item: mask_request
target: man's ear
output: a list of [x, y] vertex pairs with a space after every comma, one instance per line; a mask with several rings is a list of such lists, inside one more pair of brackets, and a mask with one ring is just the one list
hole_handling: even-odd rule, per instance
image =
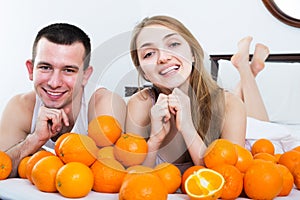
[[27, 69], [29, 77], [29, 78], [32, 82], [33, 78], [33, 70], [34, 66], [32, 60], [30, 59], [28, 60], [27, 60], [25, 64], [26, 64]]
[[84, 70], [83, 78], [82, 83], [83, 87], [84, 86], [88, 83], [89, 78], [90, 78], [93, 71], [93, 67], [92, 66], [88, 66], [88, 68]]

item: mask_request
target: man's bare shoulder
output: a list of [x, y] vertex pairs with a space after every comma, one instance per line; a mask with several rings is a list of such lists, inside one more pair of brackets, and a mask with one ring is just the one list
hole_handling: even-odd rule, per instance
[[16, 95], [10, 99], [5, 108], [2, 115], [2, 119], [3, 121], [7, 120], [9, 121], [13, 119], [17, 123], [27, 131], [27, 129], [30, 129], [33, 112], [35, 104], [35, 99], [36, 97], [34, 92], [28, 92], [30, 93], [25, 93]]
[[16, 95], [10, 99], [10, 100], [7, 105], [8, 106], [17, 107], [18, 109], [22, 109], [23, 111], [30, 110], [28, 111], [33, 111], [35, 103], [35, 101], [36, 97], [35, 92], [27, 92], [29, 93], [24, 93]]

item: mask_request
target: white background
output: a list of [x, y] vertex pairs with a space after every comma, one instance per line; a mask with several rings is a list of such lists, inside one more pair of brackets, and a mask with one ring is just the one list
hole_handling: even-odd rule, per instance
[[[224, 1], [216, 0], [127, 0], [41, 0], [0, 0], [0, 66], [1, 70], [0, 77], [0, 114], [9, 99], [16, 94], [32, 90], [32, 84], [29, 80], [24, 62], [31, 57], [31, 49], [34, 38], [38, 30], [47, 25], [54, 22], [68, 22], [79, 26], [91, 37], [93, 53], [92, 58], [92, 64], [96, 70], [95, 76], [93, 76], [90, 84], [100, 84], [124, 96], [124, 85], [137, 85], [137, 77], [128, 52], [129, 34], [135, 24], [145, 17], [159, 14], [170, 15], [180, 20], [191, 30], [207, 53], [212, 54], [235, 53], [238, 40], [245, 36], [250, 35], [254, 38], [253, 43], [259, 42], [263, 43], [269, 46], [271, 53], [300, 52], [300, 29], [288, 26], [279, 21], [271, 15], [260, 0], [228, 0]], [[255, 48], [252, 44], [251, 51]], [[97, 87], [93, 85], [89, 88]]]

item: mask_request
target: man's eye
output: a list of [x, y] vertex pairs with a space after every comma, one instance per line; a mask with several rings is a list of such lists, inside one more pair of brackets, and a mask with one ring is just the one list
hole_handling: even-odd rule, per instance
[[39, 66], [38, 68], [42, 70], [48, 70], [52, 69], [48, 66], [44, 65], [45, 66]]
[[64, 70], [65, 72], [70, 73], [74, 73], [76, 71], [74, 69], [70, 69], [68, 68]]

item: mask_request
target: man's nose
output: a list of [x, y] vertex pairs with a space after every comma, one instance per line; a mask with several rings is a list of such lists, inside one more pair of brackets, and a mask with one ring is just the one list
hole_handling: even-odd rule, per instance
[[48, 85], [52, 87], [52, 88], [56, 88], [61, 86], [62, 84], [62, 76], [59, 71], [54, 71], [51, 75], [48, 82]]

